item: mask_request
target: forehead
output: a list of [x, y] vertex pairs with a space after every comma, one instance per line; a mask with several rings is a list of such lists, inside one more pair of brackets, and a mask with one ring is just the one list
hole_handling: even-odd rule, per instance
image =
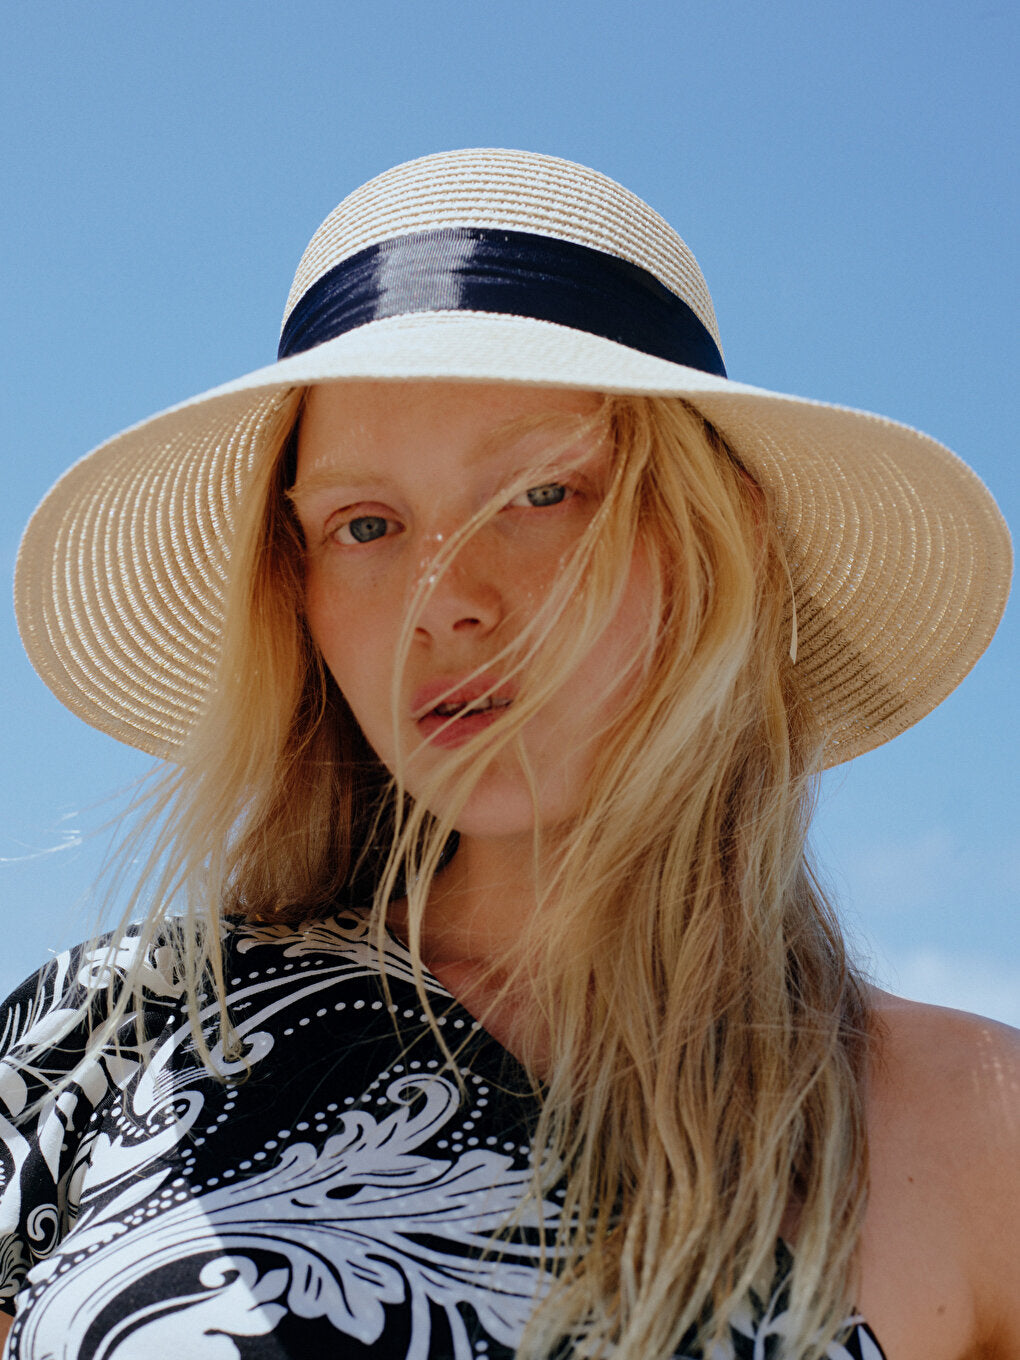
[[298, 479], [340, 457], [393, 455], [417, 458], [430, 443], [481, 449], [503, 434], [510, 441], [515, 435], [546, 424], [567, 434], [577, 419], [594, 415], [603, 403], [599, 393], [503, 384], [477, 384], [442, 382], [344, 382], [318, 385], [309, 391], [301, 419], [298, 442]]

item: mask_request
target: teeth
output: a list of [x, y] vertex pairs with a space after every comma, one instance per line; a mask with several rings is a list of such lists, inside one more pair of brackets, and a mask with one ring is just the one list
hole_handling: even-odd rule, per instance
[[507, 698], [497, 698], [490, 696], [488, 698], [467, 704], [461, 703], [447, 702], [436, 705], [433, 711], [437, 716], [450, 717], [465, 713], [484, 712], [509, 706], [511, 700]]

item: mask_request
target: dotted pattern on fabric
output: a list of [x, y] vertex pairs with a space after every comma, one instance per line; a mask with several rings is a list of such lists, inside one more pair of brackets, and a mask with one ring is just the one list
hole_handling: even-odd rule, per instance
[[317, 279], [343, 260], [370, 245], [406, 234], [453, 226], [521, 230], [578, 243], [623, 258], [649, 271], [690, 306], [722, 349], [710, 294], [692, 252], [668, 223], [639, 198], [605, 175], [563, 159], [523, 152], [477, 149], [431, 155], [393, 168], [351, 193], [329, 216], [314, 235], [300, 263], [286, 305], [284, 323], [298, 300]]

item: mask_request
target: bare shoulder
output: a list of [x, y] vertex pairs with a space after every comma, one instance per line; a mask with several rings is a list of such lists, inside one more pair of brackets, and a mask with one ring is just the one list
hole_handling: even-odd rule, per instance
[[884, 1243], [894, 1240], [915, 1266], [924, 1262], [940, 1283], [943, 1304], [951, 1294], [956, 1301], [954, 1312], [969, 1341], [951, 1353], [994, 1356], [1016, 1354], [1020, 1341], [1015, 1317], [1020, 1249], [1020, 1031], [968, 1013], [908, 1001], [877, 991], [873, 995], [875, 1026], [869, 1086], [872, 1230], [864, 1235], [875, 1259], [885, 1257]]
[[1004, 1024], [965, 1012], [911, 1001], [875, 990], [872, 994], [875, 1028], [871, 1082], [872, 1096], [887, 1119], [923, 1120], [932, 1137], [964, 1137], [974, 1154], [997, 1147], [1016, 1147], [1020, 1134], [1020, 1032]]

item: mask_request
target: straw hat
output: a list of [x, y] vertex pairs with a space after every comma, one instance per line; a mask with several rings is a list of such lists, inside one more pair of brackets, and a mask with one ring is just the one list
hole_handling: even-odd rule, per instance
[[784, 535], [795, 600], [799, 672], [829, 737], [828, 761], [835, 764], [883, 743], [925, 715], [957, 685], [987, 646], [1006, 602], [1011, 564], [1008, 532], [985, 486], [953, 453], [921, 433], [877, 416], [758, 389], [726, 378], [711, 298], [692, 253], [666, 222], [635, 196], [602, 174], [556, 158], [499, 150], [469, 150], [431, 156], [396, 167], [351, 194], [323, 223], [302, 258], [287, 302], [279, 361], [153, 417], [97, 448], [66, 473], [35, 512], [22, 541], [16, 572], [16, 608], [31, 662], [59, 699], [87, 722], [131, 745], [172, 758], [213, 683], [235, 506], [280, 407], [293, 387], [336, 379], [464, 379], [685, 397], [715, 424], [756, 479], [770, 489]]

